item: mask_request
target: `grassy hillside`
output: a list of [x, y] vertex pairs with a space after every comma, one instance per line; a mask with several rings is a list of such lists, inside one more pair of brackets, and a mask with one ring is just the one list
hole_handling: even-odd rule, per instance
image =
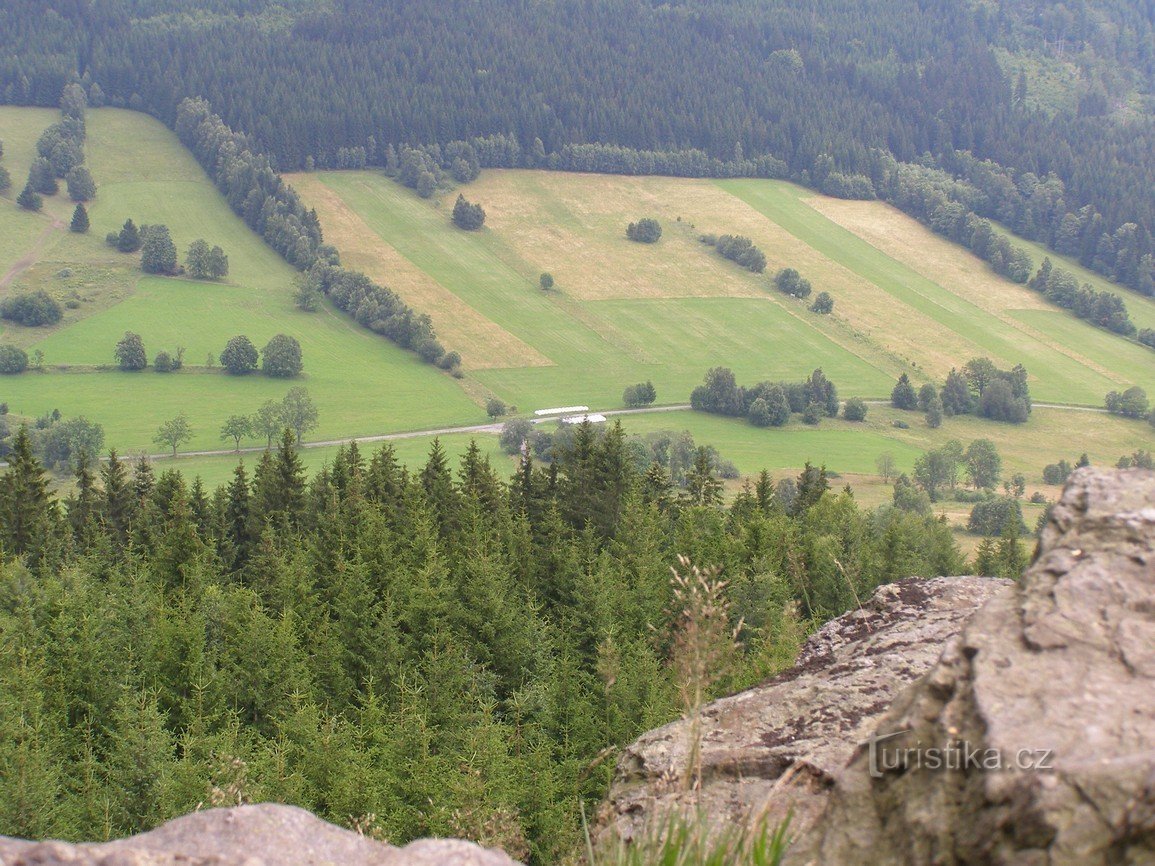
[[[485, 415], [456, 382], [327, 307], [317, 314], [300, 313], [292, 303], [294, 272], [239, 221], [192, 158], [164, 126], [142, 114], [103, 108], [89, 113], [88, 162], [99, 189], [90, 209], [92, 231], [83, 237], [52, 227], [48, 217], [21, 212], [9, 201], [0, 203], [3, 225], [34, 239], [49, 228], [30, 268], [20, 273], [0, 295], [42, 287], [58, 298], [80, 301], [54, 329], [28, 329], [6, 323], [1, 339], [43, 352], [47, 371], [4, 379], [0, 385], [12, 412], [33, 417], [58, 407], [65, 415], [82, 414], [104, 425], [107, 441], [123, 449], [155, 449], [151, 435], [163, 421], [185, 411], [196, 433], [190, 448], [223, 448], [217, 432], [228, 414], [253, 412], [265, 399], [278, 399], [294, 384], [306, 385], [321, 412], [317, 438], [374, 434], [423, 426], [431, 416], [447, 423], [477, 423]], [[167, 223], [182, 258], [189, 243], [199, 237], [224, 247], [230, 258], [230, 276], [221, 284], [143, 276], [136, 256], [125, 256], [107, 248], [102, 238], [130, 217], [139, 223]], [[287, 333], [301, 341], [306, 375], [291, 382], [254, 376], [237, 379], [205, 366], [207, 355], [218, 355], [227, 339], [243, 332], [259, 347], [276, 333]], [[114, 345], [127, 329], [140, 333], [151, 358], [159, 351], [185, 347], [185, 369], [178, 374], [126, 373], [96, 367], [112, 364]], [[53, 112], [3, 108], [6, 163], [14, 174], [26, 165], [40, 131], [57, 118]], [[6, 271], [31, 249], [7, 233], [0, 268]], [[58, 196], [47, 201], [45, 212], [66, 218], [73, 205]]]
[[[63, 323], [50, 330], [4, 325], [0, 339], [44, 353], [46, 371], [0, 380], [0, 396], [17, 415], [83, 414], [105, 425], [108, 444], [133, 452], [160, 450], [150, 440], [159, 423], [185, 411], [196, 434], [188, 449], [228, 448], [217, 433], [227, 415], [250, 412], [295, 384], [306, 385], [320, 408], [321, 425], [309, 438], [323, 440], [480, 423], [480, 398], [492, 392], [524, 411], [579, 402], [601, 409], [619, 406], [624, 386], [650, 378], [663, 404], [683, 403], [710, 366], [729, 365], [743, 382], [801, 377], [820, 365], [847, 396], [885, 397], [900, 371], [921, 382], [982, 353], [1005, 365], [1027, 364], [1036, 399], [1098, 405], [1105, 391], [1138, 382], [1155, 391], [1150, 353], [1052, 308], [1036, 295], [993, 275], [983, 263], [883, 204], [830, 200], [785, 183], [611, 177], [526, 171], [490, 171], [463, 191], [489, 213], [481, 232], [459, 232], [448, 219], [454, 193], [426, 201], [375, 172], [320, 173], [289, 178], [321, 215], [327, 238], [341, 249], [346, 263], [389, 285], [419, 310], [429, 311], [445, 344], [462, 352], [469, 377], [458, 383], [329, 309], [303, 314], [292, 303], [294, 273], [234, 216], [198, 166], [163, 126], [140, 114], [106, 109], [89, 113], [88, 161], [99, 187], [89, 236], [73, 236], [64, 227], [73, 205], [62, 197], [49, 199], [41, 216], [0, 201], [0, 274], [12, 274], [0, 295], [41, 287], [69, 305]], [[952, 439], [994, 438], [1011, 471], [1037, 480], [1043, 464], [1087, 449], [1099, 463], [1154, 444], [1150, 426], [1084, 413], [1040, 409], [1024, 428], [954, 418], [933, 432], [918, 417], [873, 405], [866, 424], [827, 421], [817, 429], [794, 423], [781, 430], [758, 430], [743, 422], [680, 411], [622, 419], [629, 433], [687, 429], [749, 474], [767, 467], [779, 477], [797, 472], [805, 461], [828, 464], [872, 499], [888, 494], [872, 480], [876, 456], [887, 450], [906, 471], [922, 451]], [[144, 276], [135, 256], [122, 256], [102, 242], [130, 216], [138, 223], [167, 223], [181, 252], [197, 237], [222, 245], [230, 255], [231, 276], [220, 284]], [[298, 382], [230, 377], [205, 362], [234, 334], [247, 333], [259, 347], [278, 331], [302, 342], [306, 375]], [[46, 110], [0, 109], [8, 169], [22, 180], [39, 133], [58, 116]], [[111, 370], [113, 346], [127, 329], [141, 333], [149, 353], [185, 347], [185, 369], [176, 375]], [[768, 255], [767, 275], [753, 275], [724, 260], [697, 239], [702, 232], [748, 234]], [[771, 289], [770, 273], [793, 266], [836, 299], [835, 315], [822, 317]], [[228, 479], [235, 456], [181, 458], [176, 465], [213, 483]], [[627, 221], [656, 216], [665, 230], [658, 245], [635, 244], [624, 237]], [[394, 443], [406, 463], [422, 462], [432, 439], [426, 436]], [[478, 439], [505, 472], [512, 466], [485, 434]], [[442, 437], [451, 455], [465, 450], [469, 435]], [[306, 450], [311, 467], [330, 459], [335, 448]], [[557, 288], [544, 293], [537, 284], [543, 270], [554, 275]], [[1137, 322], [1147, 310], [1128, 296]]]
[[[918, 381], [938, 377], [977, 354], [1028, 366], [1036, 399], [1099, 406], [1106, 390], [1154, 382], [1151, 352], [1074, 319], [1037, 295], [994, 275], [985, 264], [884, 204], [830, 200], [786, 183], [603, 177], [523, 171], [492, 171], [467, 188], [468, 197], [487, 207], [487, 224], [478, 234], [456, 231], [448, 224], [449, 199], [424, 201], [375, 172], [355, 172], [294, 176], [293, 181], [319, 210], [346, 257], [433, 314], [446, 341], [461, 349], [479, 379], [507, 399], [524, 407], [573, 402], [612, 406], [627, 383], [650, 378], [664, 401], [684, 400], [709, 366], [731, 366], [742, 381], [795, 377], [819, 365], [850, 395], [884, 396], [900, 370]], [[714, 255], [696, 239], [701, 232], [748, 234], [768, 255], [767, 274], [793, 266], [836, 299], [835, 315], [823, 318], [771, 289], [768, 276], [751, 275]], [[635, 244], [624, 238], [624, 224], [645, 214], [659, 218], [666, 232], [656, 246]], [[541, 293], [536, 278], [546, 270], [558, 281], [555, 292]]]

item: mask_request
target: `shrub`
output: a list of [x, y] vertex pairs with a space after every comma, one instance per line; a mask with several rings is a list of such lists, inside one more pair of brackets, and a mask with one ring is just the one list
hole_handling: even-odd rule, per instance
[[756, 427], [767, 427], [771, 425], [771, 416], [769, 408], [765, 399], [758, 397], [751, 405], [748, 414], [749, 421]]
[[718, 253], [724, 257], [755, 273], [763, 273], [766, 263], [766, 258], [760, 249], [755, 246], [749, 238], [742, 236], [721, 235], [715, 242], [715, 247]]
[[220, 356], [220, 362], [227, 372], [233, 375], [243, 375], [251, 372], [256, 369], [258, 361], [258, 352], [249, 338], [244, 335], [238, 335], [229, 340]]
[[1061, 460], [1057, 463], [1046, 465], [1043, 470], [1043, 477], [1044, 483], [1055, 485], [1060, 485], [1065, 484], [1074, 469], [1069, 462], [1065, 460]]
[[262, 351], [262, 370], [266, 375], [277, 378], [291, 378], [300, 374], [303, 367], [301, 350], [299, 342], [293, 337], [282, 334], [278, 334], [269, 341]]
[[14, 346], [0, 345], [0, 374], [13, 375], [24, 372], [28, 366], [28, 355], [21, 349]]
[[174, 371], [174, 362], [172, 357], [167, 351], [161, 351], [155, 357], [153, 366], [156, 372], [167, 373]]
[[845, 420], [850, 421], [860, 422], [864, 420], [867, 414], [868, 408], [864, 401], [860, 398], [856, 397], [852, 397], [847, 400], [843, 408], [843, 416]]
[[454, 205], [452, 216], [454, 224], [463, 229], [470, 231], [480, 229], [484, 223], [486, 215], [484, 210], [480, 205], [468, 202], [460, 193]]
[[792, 268], [784, 268], [776, 274], [774, 281], [776, 288], [785, 294], [802, 299], [808, 298], [812, 291], [810, 281], [800, 276], [798, 271]]
[[655, 218], [642, 218], [636, 223], [630, 223], [627, 227], [627, 237], [633, 241], [650, 244], [655, 243], [660, 239], [662, 232], [660, 224]]
[[554, 287], [555, 283], [553, 276], [547, 272], [543, 272], [539, 278], [539, 282], [540, 288], [544, 291], [549, 291]]
[[631, 407], [638, 407], [650, 405], [656, 400], [656, 391], [651, 381], [629, 386], [624, 390], [622, 400], [625, 405]]
[[1145, 391], [1136, 385], [1121, 393], [1114, 391], [1109, 392], [1105, 398], [1105, 406], [1108, 412], [1130, 418], [1142, 418], [1148, 415], [1149, 401]]
[[810, 308], [811, 311], [820, 314], [831, 314], [835, 303], [829, 293], [823, 291], [818, 294]]
[[36, 327], [52, 325], [60, 321], [63, 315], [63, 308], [42, 289], [34, 292], [16, 295], [0, 303], [0, 318], [14, 321], [27, 327]]

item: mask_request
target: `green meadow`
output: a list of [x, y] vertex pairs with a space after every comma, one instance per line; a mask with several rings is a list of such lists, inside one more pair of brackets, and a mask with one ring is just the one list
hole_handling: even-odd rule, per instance
[[[785, 182], [612, 177], [527, 171], [490, 171], [461, 191], [488, 210], [481, 232], [460, 232], [448, 219], [455, 190], [426, 201], [377, 172], [333, 172], [291, 176], [350, 265], [364, 270], [432, 317], [445, 344], [465, 356], [466, 379], [455, 381], [328, 307], [309, 315], [293, 306], [295, 272], [244, 226], [168, 129], [142, 114], [105, 108], [89, 113], [87, 156], [98, 187], [90, 235], [72, 235], [63, 227], [73, 208], [63, 195], [47, 200], [44, 214], [29, 214], [0, 201], [0, 275], [18, 266], [0, 295], [42, 288], [67, 304], [65, 319], [51, 330], [4, 326], [0, 339], [43, 354], [44, 369], [0, 380], [0, 397], [17, 416], [36, 417], [55, 409], [101, 422], [108, 445], [133, 454], [158, 452], [151, 438], [160, 423], [185, 412], [195, 433], [188, 451], [230, 448], [218, 435], [222, 421], [304, 384], [319, 408], [320, 424], [308, 439], [321, 441], [482, 424], [484, 397], [495, 394], [524, 414], [548, 406], [586, 404], [597, 410], [619, 407], [624, 386], [651, 379], [661, 404], [683, 404], [711, 366], [730, 366], [742, 383], [801, 378], [818, 366], [849, 396], [884, 399], [901, 371], [920, 384], [979, 354], [1029, 367], [1035, 400], [1100, 406], [1104, 392], [1139, 382], [1155, 392], [1151, 352], [1085, 324], [990, 273], [983, 264], [882, 203], [836, 202]], [[1021, 428], [956, 418], [931, 432], [918, 415], [873, 405], [865, 424], [834, 420], [762, 431], [744, 422], [685, 411], [621, 417], [628, 434], [686, 429], [750, 475], [764, 468], [781, 477], [816, 462], [870, 491], [877, 455], [888, 451], [905, 472], [922, 452], [952, 439], [992, 438], [1004, 455], [1006, 470], [1037, 479], [1044, 464], [1086, 449], [1098, 463], [1155, 444], [1150, 426], [1090, 413], [1041, 409]], [[144, 276], [136, 256], [122, 256], [103, 242], [128, 219], [168, 225], [181, 254], [197, 237], [226, 248], [231, 274], [221, 283]], [[303, 348], [305, 375], [294, 381], [227, 376], [214, 361], [229, 337], [244, 333], [259, 347], [278, 332], [296, 336]], [[55, 111], [0, 108], [5, 164], [21, 186], [41, 131], [58, 117]], [[113, 368], [114, 345], [128, 329], [140, 333], [150, 356], [184, 349], [184, 370], [171, 374], [121, 372]], [[767, 253], [767, 273], [750, 275], [697, 240], [702, 232], [746, 234]], [[770, 276], [783, 266], [796, 267], [837, 304], [833, 316], [820, 316], [772, 289]], [[171, 464], [215, 484], [230, 477], [237, 455], [181, 457]], [[455, 460], [474, 437], [504, 475], [513, 469], [491, 435], [449, 434], [440, 439]], [[665, 233], [655, 246], [627, 241], [624, 224], [643, 216], [659, 218]], [[403, 463], [423, 464], [433, 437], [425, 435], [393, 442]], [[1136, 322], [1155, 321], [1155, 304], [1126, 295]], [[302, 451], [310, 468], [331, 460], [336, 448], [327, 446]], [[537, 277], [548, 270], [556, 279], [553, 291], [541, 291]]]
[[[235, 216], [193, 159], [160, 123], [142, 114], [104, 109], [90, 112], [86, 152], [99, 192], [89, 208], [93, 230], [83, 237], [55, 230], [32, 267], [20, 274], [4, 294], [36, 288], [80, 302], [55, 329], [5, 328], [4, 339], [44, 353], [45, 371], [2, 380], [0, 396], [15, 414], [35, 417], [57, 408], [66, 415], [83, 415], [104, 425], [107, 444], [126, 450], [158, 450], [151, 440], [158, 425], [182, 412], [188, 415], [195, 435], [188, 449], [222, 448], [218, 428], [230, 414], [249, 414], [267, 399], [280, 399], [293, 385], [305, 385], [319, 409], [320, 425], [312, 435], [320, 439], [374, 434], [425, 427], [430, 419], [449, 425], [484, 421], [484, 413], [454, 380], [359, 326], [328, 306], [313, 315], [296, 310], [292, 300], [295, 273]], [[129, 216], [138, 223], [168, 224], [180, 254], [198, 237], [222, 246], [230, 256], [230, 275], [221, 283], [144, 276], [135, 257], [121, 255], [105, 245], [104, 235], [119, 228]], [[232, 377], [206, 365], [231, 336], [244, 333], [259, 347], [278, 332], [296, 337], [302, 345], [304, 376], [291, 382], [258, 376]], [[99, 368], [113, 364], [114, 344], [129, 330], [140, 333], [151, 359], [158, 351], [184, 349], [185, 369], [173, 375]], [[54, 112], [28, 112], [37, 122], [24, 124], [30, 150], [39, 132], [56, 118]], [[7, 220], [43, 226], [46, 219], [6, 206], [0, 209]], [[49, 200], [45, 210], [70, 214], [72, 205], [61, 196]]]

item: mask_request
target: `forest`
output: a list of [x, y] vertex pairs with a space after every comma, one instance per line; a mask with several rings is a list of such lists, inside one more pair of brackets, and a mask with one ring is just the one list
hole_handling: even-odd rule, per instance
[[721, 568], [723, 597], [741, 646], [713, 683], [710, 695], [743, 688], [787, 666], [810, 629], [857, 604], [878, 584], [912, 574], [954, 574], [966, 567], [946, 522], [892, 505], [867, 512], [816, 466], [776, 483], [765, 473], [723, 506], [720, 481], [704, 447], [678, 487], [657, 464], [640, 465], [619, 425], [601, 432], [586, 422], [544, 465], [526, 457], [508, 483], [472, 448], [454, 468], [436, 442], [423, 466], [406, 469], [387, 445], [366, 457], [352, 443], [311, 479], [302, 471], [292, 432], [216, 491], [141, 461], [75, 459], [75, 492], [56, 500], [23, 428], [17, 432], [0, 487], [0, 769], [0, 834], [96, 839], [136, 832], [199, 806], [271, 799], [303, 805], [330, 820], [400, 843], [425, 835], [457, 835], [500, 846], [531, 863], [556, 862], [581, 845], [580, 802], [592, 816], [606, 790], [617, 747], [679, 714], [680, 609], [671, 571], [681, 554], [703, 569]]
[[[281, 169], [383, 165], [403, 146], [470, 146], [482, 166], [517, 165], [632, 173], [787, 176], [839, 196], [887, 198], [888, 160], [941, 171], [964, 183], [976, 199], [968, 208], [1078, 258], [1105, 275], [1149, 295], [1155, 288], [1150, 229], [1155, 222], [1155, 126], [1149, 97], [1155, 68], [1155, 9], [1150, 2], [1073, 2], [1055, 6], [1023, 0], [964, 5], [949, 0], [761, 3], [737, 0], [674, 3], [498, 0], [450, 4], [348, 0], [318, 5], [289, 0], [198, 0], [188, 3], [123, 0], [13, 0], [0, 13], [0, 97], [7, 103], [54, 105], [63, 85], [79, 75], [94, 105], [123, 105], [148, 111], [173, 126], [184, 98], [204, 98], [231, 128], [242, 131]], [[1078, 75], [1065, 102], [1047, 91], [1042, 76], [1026, 76], [1026, 61], [1041, 67], [1073, 67]], [[1000, 64], [1000, 56], [1021, 59], [1024, 68], [1014, 77]]]

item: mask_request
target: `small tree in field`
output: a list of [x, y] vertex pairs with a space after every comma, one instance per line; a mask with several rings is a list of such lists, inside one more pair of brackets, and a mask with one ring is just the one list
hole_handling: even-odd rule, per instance
[[251, 436], [253, 433], [251, 420], [248, 416], [240, 415], [231, 415], [221, 427], [220, 437], [223, 441], [232, 438], [235, 442], [236, 450], [240, 450], [240, 443], [242, 439]]
[[889, 483], [891, 478], [896, 474], [896, 463], [892, 454], [888, 452], [884, 452], [876, 458], [876, 466], [878, 473], [883, 479], [884, 483]]
[[165, 445], [172, 448], [172, 457], [176, 457], [178, 446], [192, 439], [192, 431], [186, 415], [182, 414], [160, 425], [152, 440], [159, 445]]
[[302, 442], [304, 434], [316, 428], [319, 418], [319, 413], [308, 392], [304, 387], [298, 386], [293, 388], [287, 393], [280, 406], [281, 421], [294, 431], [298, 446]]
[[539, 284], [543, 291], [550, 291], [554, 286], [555, 282], [553, 277], [549, 272], [544, 272], [540, 275]]
[[150, 225], [144, 233], [141, 251], [141, 269], [150, 274], [170, 275], [177, 272], [177, 250], [166, 225]]
[[486, 214], [484, 210], [480, 205], [468, 202], [460, 193], [454, 205], [452, 216], [453, 222], [460, 228], [471, 231], [480, 229], [484, 223]]
[[246, 335], [239, 335], [230, 339], [220, 356], [220, 362], [227, 372], [233, 375], [244, 375], [253, 371], [257, 366], [259, 356], [255, 347]]
[[291, 378], [300, 374], [303, 366], [300, 343], [294, 338], [283, 334], [278, 334], [269, 341], [262, 351], [262, 370], [267, 375], [276, 378]]
[[127, 219], [125, 223], [117, 237], [117, 241], [116, 245], [118, 250], [123, 253], [133, 253], [139, 251], [142, 243], [139, 230], [132, 219]]
[[90, 226], [90, 220], [86, 209], [82, 203], [77, 203], [70, 225], [70, 230], [74, 233], [88, 233]]
[[126, 332], [124, 336], [117, 344], [114, 354], [121, 370], [130, 371], [144, 370], [147, 365], [147, 355], [140, 335], [133, 332]]
[[492, 421], [508, 413], [508, 408], [505, 402], [495, 397], [489, 397], [486, 403], [486, 412]]
[[43, 205], [43, 200], [40, 194], [35, 191], [31, 183], [28, 183], [17, 197], [16, 202], [22, 209], [30, 211], [39, 211]]

